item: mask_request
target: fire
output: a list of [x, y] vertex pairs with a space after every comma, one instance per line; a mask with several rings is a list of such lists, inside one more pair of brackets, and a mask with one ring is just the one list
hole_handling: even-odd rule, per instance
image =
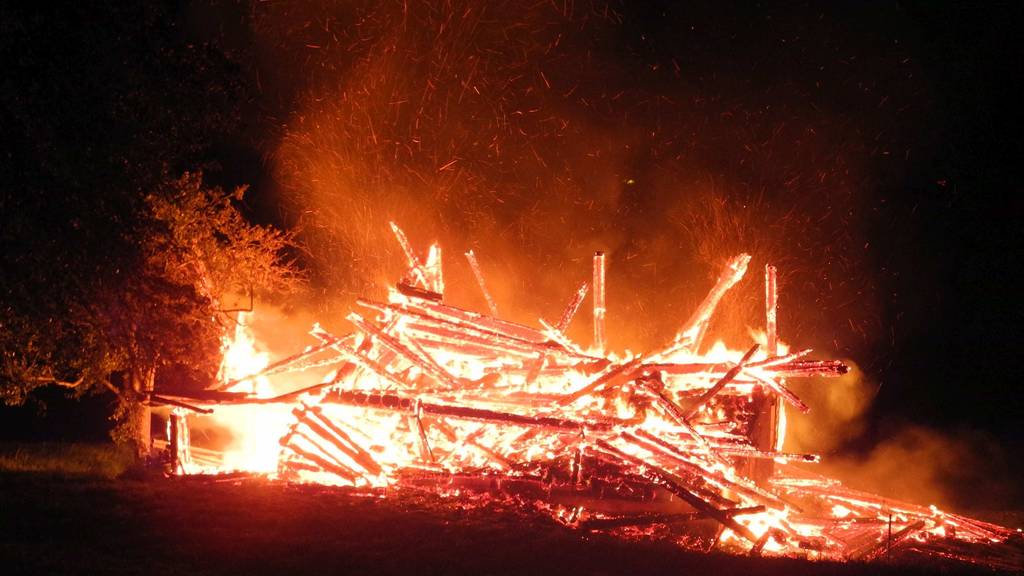
[[831, 511], [833, 517], [839, 519], [846, 518], [852, 514], [852, 510], [841, 504], [834, 504]]
[[[1005, 529], [955, 515], [858, 492], [795, 465], [817, 462], [817, 455], [782, 453], [787, 409], [810, 409], [786, 386], [787, 378], [836, 376], [847, 371], [842, 362], [807, 360], [810, 350], [793, 351], [779, 340], [775, 312], [775, 268], [766, 266], [766, 330], [752, 331], [753, 347], [730, 351], [722, 341], [703, 347], [710, 318], [727, 291], [743, 278], [751, 258], [743, 254], [731, 260], [698, 310], [662, 351], [620, 356], [604, 352], [605, 254], [594, 257], [594, 343], [585, 349], [564, 335], [590, 287], [585, 284], [573, 295], [557, 323], [539, 320], [539, 330], [445, 304], [440, 247], [433, 246], [422, 262], [398, 227], [392, 225], [410, 270], [384, 302], [363, 299], [348, 319], [358, 332], [338, 337], [315, 325], [310, 333], [318, 344], [271, 364], [242, 317], [225, 349], [221, 388], [204, 393], [202, 403], [214, 414], [188, 417], [197, 425], [211, 425], [231, 431], [232, 440], [209, 465], [185, 472], [240, 470], [271, 475], [279, 480], [378, 489], [428, 489], [455, 494], [472, 489], [524, 496], [541, 502], [567, 525], [583, 530], [647, 526], [647, 530], [691, 525], [681, 545], [826, 559], [874, 559], [894, 545], [915, 550], [935, 545], [932, 538], [952, 538], [961, 543], [1003, 541], [1010, 537]], [[268, 377], [314, 366], [334, 366], [334, 371], [319, 385], [275, 391]], [[497, 309], [486, 288], [476, 257], [466, 255], [492, 312]], [[702, 522], [718, 526], [717, 534], [700, 528]], [[187, 433], [177, 432], [177, 454]]]
[[[220, 459], [216, 466], [200, 467], [196, 472], [225, 471], [244, 471], [256, 473], [273, 473], [277, 470], [280, 451], [278, 442], [286, 431], [291, 419], [290, 410], [284, 405], [238, 405], [220, 407], [208, 417], [212, 425], [230, 432], [231, 438], [227, 445], [223, 447]], [[270, 379], [261, 373], [270, 363], [270, 354], [258, 345], [250, 325], [251, 313], [241, 312], [238, 316], [233, 333], [223, 341], [223, 358], [219, 376], [221, 382], [230, 392], [243, 393], [253, 398], [270, 398], [274, 393]]]
[[247, 392], [257, 396], [267, 396], [270, 392], [269, 380], [265, 376], [260, 376], [246, 380], [238, 381], [244, 378], [262, 372], [269, 363], [269, 354], [264, 351], [258, 350], [256, 341], [252, 331], [247, 323], [252, 313], [241, 312], [238, 316], [233, 334], [223, 338], [223, 358], [219, 373], [219, 380], [223, 383], [233, 383], [228, 390], [235, 392]]

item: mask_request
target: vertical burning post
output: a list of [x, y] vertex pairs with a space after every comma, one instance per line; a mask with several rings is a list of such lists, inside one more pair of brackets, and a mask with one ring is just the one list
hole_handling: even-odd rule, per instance
[[[751, 439], [758, 450], [768, 451], [781, 450], [779, 439], [783, 436], [780, 432], [781, 410], [783, 410], [777, 396], [769, 394], [757, 394], [756, 398], [759, 405]], [[768, 357], [778, 356], [779, 346], [777, 320], [777, 267], [767, 264], [765, 271], [766, 353]], [[751, 461], [751, 477], [762, 481], [772, 476], [774, 472], [773, 460], [768, 459]]]
[[765, 269], [765, 294], [766, 316], [766, 351], [769, 357], [777, 356], [778, 352], [777, 315], [777, 270], [775, 266], [768, 264]]
[[605, 294], [605, 254], [602, 250], [594, 253], [593, 266], [593, 298], [594, 346], [598, 352], [603, 352], [605, 348], [605, 315], [606, 311]]
[[186, 412], [179, 408], [175, 408], [171, 410], [167, 424], [167, 435], [169, 442], [170, 467], [174, 475], [187, 474], [191, 463], [189, 430], [186, 418]]

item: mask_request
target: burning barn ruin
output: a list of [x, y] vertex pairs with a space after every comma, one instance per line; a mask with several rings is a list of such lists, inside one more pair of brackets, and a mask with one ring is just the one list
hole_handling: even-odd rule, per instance
[[[810, 469], [819, 456], [781, 452], [786, 411], [810, 409], [787, 386], [788, 379], [839, 376], [848, 370], [841, 361], [810, 359], [812, 350], [789, 350], [779, 339], [776, 318], [778, 296], [775, 267], [764, 266], [765, 306], [764, 339], [739, 352], [706, 345], [711, 317], [725, 294], [746, 276], [752, 259], [744, 253], [730, 260], [697, 310], [664, 349], [621, 357], [605, 352], [605, 254], [594, 255], [592, 280], [578, 286], [558, 319], [531, 327], [501, 319], [474, 253], [464, 254], [488, 306], [487, 315], [446, 304], [441, 248], [434, 244], [422, 260], [400, 229], [391, 225], [409, 269], [385, 301], [358, 300], [359, 309], [347, 317], [357, 331], [335, 336], [316, 325], [310, 333], [316, 342], [286, 359], [245, 364], [253, 355], [242, 329], [228, 348], [222, 386], [201, 392], [163, 391], [151, 397], [151, 404], [171, 406], [165, 447], [173, 474], [265, 473], [279, 481], [344, 486], [380, 495], [392, 490], [429, 490], [456, 498], [467, 493], [493, 494], [542, 508], [570, 528], [636, 537], [670, 537], [686, 548], [834, 560], [874, 560], [882, 558], [952, 560], [1014, 570], [1024, 561], [1020, 532], [966, 517], [853, 490]], [[219, 416], [218, 426], [246, 428], [244, 447], [221, 451], [189, 443], [189, 423]], [[264, 385], [267, 377], [326, 367], [331, 371], [323, 382], [277, 394]], [[566, 331], [590, 293], [594, 327], [592, 344], [587, 348], [567, 338]]]

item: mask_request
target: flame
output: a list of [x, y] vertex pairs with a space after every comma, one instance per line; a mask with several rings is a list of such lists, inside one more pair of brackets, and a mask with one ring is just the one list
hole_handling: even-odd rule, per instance
[[[448, 434], [439, 434], [418, 415], [378, 414], [357, 407], [332, 405], [318, 406], [327, 420], [343, 428], [342, 432], [368, 451], [368, 455], [382, 469], [345, 477], [324, 468], [313, 458], [328, 457], [352, 470], [362, 469], [357, 457], [318, 439], [320, 423], [311, 413], [319, 398], [307, 395], [298, 402], [300, 408], [275, 404], [217, 406], [210, 420], [231, 431], [234, 440], [223, 450], [223, 460], [216, 470], [237, 470], [273, 474], [287, 467], [293, 480], [330, 485], [381, 487], [391, 484], [399, 470], [424, 466], [454, 472], [466, 469], [507, 470], [507, 465], [498, 455], [516, 452], [518, 461], [554, 461], [562, 452], [558, 436], [532, 438], [523, 443], [524, 428], [492, 426], [463, 422], [448, 422]], [[401, 320], [387, 331], [412, 353], [424, 357], [453, 378], [476, 380], [496, 374], [481, 391], [494, 408], [515, 404], [514, 393], [528, 388], [533, 394], [564, 395], [583, 388], [596, 377], [577, 369], [566, 369], [556, 378], [537, 377], [530, 383], [528, 372], [502, 371], [504, 360], [483, 361], [482, 357], [442, 346], [428, 350], [419, 348], [411, 334], [416, 328]], [[269, 354], [257, 341], [250, 326], [251, 314], [242, 315], [230, 338], [225, 338], [221, 378], [230, 391], [248, 394], [257, 399], [275, 395], [269, 378], [255, 375], [269, 365]], [[625, 422], [635, 422], [635, 428], [671, 435], [678, 432], [677, 424], [660, 411], [639, 411], [634, 397], [642, 392], [628, 382], [611, 398], [598, 393], [582, 395], [572, 407], [581, 418], [610, 414]], [[709, 372], [667, 379], [666, 386], [670, 393], [695, 384], [709, 387], [715, 382], [714, 370], [739, 363], [745, 352], [729, 348], [721, 339], [701, 353], [677, 349], [664, 361], [707, 363]], [[759, 539], [763, 537], [762, 554], [782, 554], [787, 549], [778, 534], [787, 529], [807, 536], [818, 534], [815, 528], [791, 521], [789, 508], [743, 515], [736, 521]], [[372, 391], [394, 386], [365, 368], [350, 377], [344, 388]], [[706, 405], [696, 420], [716, 421], [728, 417], [723, 408]], [[743, 479], [734, 466], [721, 462], [710, 466], [731, 482]], [[720, 540], [727, 546], [750, 546], [745, 538], [726, 528]], [[410, 366], [403, 377], [412, 383], [429, 376], [422, 366]], [[728, 385], [739, 395], [749, 394], [757, 383], [748, 379]], [[402, 307], [410, 302], [407, 296], [391, 289], [388, 302]], [[706, 438], [732, 438], [728, 433], [701, 428]], [[782, 445], [785, 429], [784, 411], [780, 413], [778, 450]], [[763, 347], [747, 362], [754, 363], [769, 358]], [[623, 359], [610, 354], [605, 356], [614, 363], [641, 359], [628, 354]], [[841, 519], [852, 512], [837, 505], [831, 515]], [[755, 343], [767, 340], [764, 331], [750, 330]], [[623, 446], [625, 452], [642, 457], [644, 451], [634, 446]], [[779, 354], [787, 354], [789, 347], [779, 342]], [[772, 377], [758, 368], [750, 368], [750, 372]], [[429, 269], [425, 280], [435, 283]], [[521, 369], [531, 362], [523, 359]]]
[[852, 514], [852, 510], [845, 506], [841, 504], [836, 504], [832, 506], [831, 512], [832, 516], [839, 519], [846, 518]]
[[[291, 481], [370, 488], [401, 486], [403, 475], [425, 473], [448, 477], [465, 473], [548, 478], [569, 473], [572, 490], [598, 487], [643, 500], [629, 484], [640, 479], [679, 497], [695, 511], [722, 523], [721, 545], [744, 552], [838, 559], [851, 552], [847, 542], [894, 527], [913, 540], [955, 532], [958, 538], [973, 541], [991, 540], [996, 531], [938, 510], [899, 503], [845, 489], [838, 482], [790, 468], [789, 459], [816, 460], [781, 452], [787, 426], [783, 400], [804, 411], [807, 407], [785, 387], [785, 376], [845, 370], [843, 364], [826, 361], [794, 362], [810, 351], [791, 354], [784, 342], [767, 351], [767, 333], [751, 328], [751, 337], [761, 347], [735, 351], [719, 340], [700, 353], [703, 332], [722, 289], [717, 287], [690, 328], [667, 349], [651, 356], [606, 354], [596, 346], [586, 351], [566, 338], [562, 329], [541, 321], [541, 331], [439, 303], [434, 291], [443, 289], [439, 248], [432, 248], [425, 265], [403, 241], [414, 285], [389, 290], [387, 302], [359, 301], [377, 314], [370, 320], [355, 312], [347, 317], [360, 332], [338, 339], [316, 325], [311, 333], [321, 344], [307, 349], [331, 355], [302, 365], [335, 366], [319, 388], [277, 391], [265, 373], [270, 356], [252, 332], [249, 313], [240, 315], [233, 333], [224, 340], [221, 385], [246, 403], [213, 405], [214, 414], [197, 418], [231, 433], [216, 462], [202, 466], [203, 450], [192, 450], [188, 472], [238, 470], [266, 474]], [[764, 407], [751, 393], [759, 388], [780, 398], [775, 446], [758, 446]], [[558, 518], [570, 525], [595, 516], [579, 505], [569, 509], [546, 504]], [[754, 481], [750, 461], [767, 459], [786, 473]], [[604, 469], [617, 470], [615, 482], [606, 481]], [[879, 550], [869, 546], [852, 552], [871, 555]], [[280, 392], [294, 392], [281, 402]]]
[[251, 318], [252, 312], [240, 312], [234, 330], [230, 336], [225, 335], [222, 340], [223, 358], [218, 376], [222, 384], [237, 382], [227, 390], [234, 392], [245, 392], [265, 397], [271, 393], [270, 381], [263, 376], [241, 380], [254, 374], [260, 373], [269, 363], [269, 355], [266, 351], [258, 349], [255, 337], [247, 321]]
[[[215, 406], [213, 414], [204, 418], [211, 424], [230, 433], [231, 439], [222, 449], [222, 460], [216, 467], [207, 467], [202, 471], [244, 471], [258, 473], [273, 473], [277, 470], [280, 453], [279, 441], [286, 431], [292, 417], [288, 406], [268, 404], [264, 405], [237, 405]], [[256, 340], [250, 324], [252, 313], [241, 312], [238, 317], [232, 335], [223, 337], [223, 357], [219, 377], [223, 386], [235, 383], [226, 389], [230, 392], [245, 393], [255, 398], [268, 398], [275, 395], [270, 380], [266, 376], [250, 377], [268, 367], [270, 355]]]

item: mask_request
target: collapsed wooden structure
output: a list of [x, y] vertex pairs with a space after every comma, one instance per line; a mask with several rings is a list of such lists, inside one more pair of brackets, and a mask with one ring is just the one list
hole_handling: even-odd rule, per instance
[[[337, 337], [316, 325], [311, 333], [318, 344], [211, 391], [155, 395], [151, 402], [174, 406], [168, 440], [175, 473], [216, 470], [216, 454], [189, 446], [186, 413], [204, 413], [224, 405], [291, 405], [292, 422], [281, 438], [277, 477], [286, 480], [379, 489], [428, 488], [447, 495], [478, 491], [509, 494], [549, 510], [560, 521], [580, 530], [667, 537], [696, 549], [722, 548], [744, 553], [861, 560], [913, 556], [957, 560], [998, 568], [1019, 569], [1024, 558], [1019, 532], [928, 507], [902, 503], [849, 489], [798, 464], [817, 462], [817, 455], [781, 453], [777, 435], [784, 409], [809, 409], [785, 384], [791, 378], [839, 376], [848, 370], [840, 361], [807, 359], [811, 350], [781, 351], [776, 326], [776, 271], [765, 267], [766, 337], [745, 351], [709, 357], [701, 353], [713, 312], [727, 291], [744, 277], [751, 258], [743, 254], [729, 261], [709, 294], [668, 346], [652, 353], [621, 358], [605, 353], [605, 254], [595, 254], [593, 280], [575, 291], [558, 321], [534, 328], [500, 319], [475, 254], [465, 254], [491, 314], [470, 311], [445, 304], [440, 248], [434, 245], [422, 261], [399, 228], [391, 224], [408, 262], [408, 272], [386, 301], [358, 300], [361, 310], [347, 316], [357, 332]], [[308, 369], [314, 366], [333, 366], [332, 376], [320, 384], [267, 398], [236, 391], [253, 378]], [[570, 340], [565, 332], [592, 289], [594, 342], [588, 350]]]

